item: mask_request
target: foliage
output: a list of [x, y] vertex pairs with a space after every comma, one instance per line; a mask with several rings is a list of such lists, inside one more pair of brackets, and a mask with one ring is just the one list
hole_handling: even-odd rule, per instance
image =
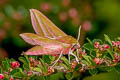
[[[0, 69], [0, 74], [3, 74], [4, 78], [4, 80], [7, 80], [11, 78], [11, 76], [15, 79], [33, 79], [40, 80], [38, 79], [44, 80], [42, 79], [49, 80], [54, 80], [55, 75], [57, 79], [68, 79], [70, 80], [76, 78], [74, 79], [79, 79], [82, 75], [84, 73], [88, 73], [92, 75], [95, 75], [101, 72], [108, 72], [114, 69], [118, 72], [120, 72], [119, 65], [120, 67], [120, 41], [111, 41], [110, 39], [106, 34], [105, 36], [105, 40], [104, 42], [98, 39], [95, 39], [92, 41], [89, 40], [89, 43], [85, 43], [79, 50], [79, 54], [78, 56], [80, 61], [79, 65], [73, 56], [71, 56], [71, 62], [69, 63], [68, 59], [66, 56], [62, 56], [54, 67], [51, 67], [54, 62], [58, 57], [58, 56], [49, 55], [37, 56], [27, 56], [25, 53], [24, 56], [19, 57], [20, 64], [18, 61], [17, 61], [13, 59], [10, 59], [6, 58], [3, 62], [2, 60], [2, 65]], [[76, 54], [76, 51], [74, 51], [74, 54]]]

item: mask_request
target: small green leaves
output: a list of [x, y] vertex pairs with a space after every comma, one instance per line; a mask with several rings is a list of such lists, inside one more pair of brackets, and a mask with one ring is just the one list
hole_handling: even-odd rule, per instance
[[77, 71], [81, 69], [82, 67], [81, 63], [80, 65], [79, 63], [74, 69], [74, 71]]
[[5, 71], [9, 70], [10, 66], [10, 60], [6, 58], [3, 62], [2, 60], [3, 68]]
[[83, 57], [86, 61], [88, 65], [92, 65], [92, 61], [91, 63], [92, 59], [90, 56], [88, 56], [84, 55]]
[[67, 73], [65, 76], [67, 80], [72, 80], [72, 73]]
[[33, 71], [37, 72], [41, 72], [42, 74], [42, 71], [40, 67], [37, 67], [33, 68]]
[[85, 49], [90, 51], [95, 48], [92, 46], [94, 45], [92, 45], [89, 43], [85, 43], [83, 46]]
[[96, 75], [98, 71], [97, 69], [89, 69], [89, 73], [92, 75]]
[[48, 72], [48, 69], [44, 61], [40, 58], [40, 60], [44, 68], [43, 72], [44, 70], [44, 72]]
[[68, 66], [69, 70], [71, 67], [68, 60], [64, 57], [61, 57], [61, 60]]
[[112, 42], [108, 36], [109, 35], [104, 34], [105, 40], [106, 41], [110, 44], [111, 48], [112, 46]]
[[115, 66], [116, 71], [119, 72], [120, 72], [120, 64], [119, 64]]
[[23, 62], [23, 67], [25, 70], [29, 70], [30, 68], [30, 62], [28, 57], [25, 53], [23, 58], [22, 56], [18, 58], [20, 59], [19, 60], [22, 62]]
[[50, 64], [50, 60], [49, 55], [43, 55], [42, 58], [46, 64], [47, 63]]
[[13, 70], [12, 69], [11, 75], [15, 76], [13, 77], [21, 78], [25, 76], [27, 76], [23, 71], [21, 68], [17, 68]]
[[95, 39], [91, 42], [94, 44], [96, 42], [100, 42], [100, 44], [103, 44], [103, 41], [99, 39]]
[[113, 61], [114, 59], [113, 53], [109, 50], [107, 50], [108, 53], [112, 58]]

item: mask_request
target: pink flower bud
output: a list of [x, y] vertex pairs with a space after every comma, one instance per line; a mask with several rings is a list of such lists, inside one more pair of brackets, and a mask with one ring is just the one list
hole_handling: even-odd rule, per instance
[[119, 60], [120, 58], [119, 54], [115, 53], [114, 54], [115, 59]]
[[2, 74], [0, 74], [0, 79], [4, 79], [6, 77]]
[[11, 67], [14, 68], [21, 66], [20, 65], [18, 61], [14, 61], [12, 62], [11, 63]]
[[102, 63], [103, 61], [103, 59], [98, 58], [94, 58], [94, 62], [98, 65]]
[[105, 44], [104, 45], [105, 49], [109, 49], [111, 47], [109, 45]]
[[62, 11], [59, 15], [59, 19], [61, 22], [65, 22], [68, 18], [67, 13], [63, 12]]
[[50, 74], [54, 72], [54, 69], [53, 69], [49, 67], [48, 70], [48, 74]]
[[56, 54], [51, 55], [57, 57], [60, 55]]
[[30, 57], [29, 59], [32, 64], [35, 60], [34, 58]]
[[73, 19], [77, 17], [78, 16], [78, 12], [75, 8], [71, 8], [69, 11], [69, 17]]
[[28, 74], [26, 75], [30, 76], [34, 73], [31, 71], [30, 71], [26, 73]]
[[117, 46], [120, 45], [120, 41], [117, 41], [116, 44]]
[[85, 55], [86, 53], [86, 51], [84, 49], [82, 52], [82, 55]]
[[99, 42], [95, 42], [94, 45], [94, 47], [98, 49], [100, 45], [100, 43]]
[[73, 69], [77, 66], [75, 64], [71, 64], [71, 68]]
[[80, 47], [78, 50], [78, 53], [82, 53], [82, 49]]
[[116, 46], [116, 42], [114, 41], [112, 41], [112, 46], [115, 47]]
[[15, 79], [11, 76], [9, 80], [13, 80]]
[[103, 46], [105, 45], [100, 45], [99, 49], [101, 49], [99, 50], [103, 52], [107, 49]]
[[118, 59], [114, 59], [113, 62], [116, 63], [118, 62]]
[[86, 21], [83, 23], [83, 27], [84, 31], [89, 32], [91, 29], [91, 22], [90, 21]]
[[52, 5], [46, 2], [40, 4], [40, 8], [41, 10], [46, 12], [50, 12], [52, 8]]

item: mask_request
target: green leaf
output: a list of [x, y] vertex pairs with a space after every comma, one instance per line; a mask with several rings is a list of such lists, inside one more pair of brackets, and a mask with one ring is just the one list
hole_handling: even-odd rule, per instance
[[92, 45], [89, 43], [85, 43], [83, 46], [84, 48], [90, 51], [95, 48], [92, 46], [94, 45]]
[[91, 60], [92, 62], [92, 58], [90, 56], [84, 55], [83, 58], [87, 61], [90, 66], [92, 64]]
[[5, 75], [5, 79], [3, 80], [9, 80], [10, 77], [8, 76], [10, 75], [4, 74]]
[[47, 72], [48, 72], [48, 69], [44, 61], [40, 58], [40, 60], [44, 68], [44, 71]]
[[86, 38], [91, 45], [92, 45], [92, 41], [88, 38]]
[[30, 77], [30, 80], [45, 80], [44, 76], [38, 76], [34, 75]]
[[36, 65], [42, 70], [44, 70], [44, 67], [40, 65]]
[[111, 66], [107, 66], [103, 68], [105, 69], [104, 70], [109, 72], [113, 70], [115, 68]]
[[13, 77], [21, 78], [25, 76], [27, 76], [27, 74], [25, 74], [21, 68], [15, 68], [17, 69], [13, 69], [11, 73], [11, 75], [15, 76]]
[[9, 67], [10, 69], [10, 64], [6, 61], [2, 61], [3, 66], [4, 70], [8, 71]]
[[87, 65], [88, 67], [89, 65], [89, 63], [85, 60], [81, 60], [81, 62]]
[[68, 60], [64, 57], [61, 57], [61, 60], [68, 66], [69, 70], [71, 67]]
[[68, 69], [68, 66], [62, 63], [60, 65], [62, 66], [66, 69]]
[[47, 63], [50, 64], [50, 60], [49, 55], [43, 55], [42, 58], [46, 64]]
[[32, 71], [41, 72], [42, 72], [41, 68], [37, 67], [36, 67], [32, 69], [34, 70]]
[[13, 75], [17, 72], [19, 72], [19, 70], [17, 69], [13, 69], [10, 74]]
[[67, 73], [65, 76], [67, 80], [72, 80], [72, 73]]
[[94, 44], [96, 42], [100, 42], [100, 44], [103, 44], [103, 41], [99, 39], [95, 39], [91, 42]]
[[29, 65], [30, 65], [30, 61], [27, 55], [25, 53], [24, 56]]
[[2, 73], [2, 67], [0, 65], [0, 73]]
[[13, 76], [17, 78], [23, 78], [23, 76], [20, 72], [16, 72]]
[[114, 60], [114, 56], [112, 52], [108, 49], [107, 50], [107, 51], [113, 60]]
[[106, 41], [110, 44], [111, 48], [112, 46], [112, 42], [108, 36], [109, 35], [104, 34], [105, 40]]
[[50, 75], [50, 80], [64, 80], [65, 78], [64, 77], [64, 73], [60, 72], [58, 72], [55, 74]]
[[27, 63], [26, 59], [23, 57], [19, 57], [19, 60], [24, 63]]
[[29, 70], [30, 68], [28, 64], [29, 63], [25, 63], [24, 62], [23, 67], [25, 70]]
[[120, 72], [120, 64], [119, 64], [115, 66], [116, 71], [119, 72]]
[[79, 71], [81, 69], [82, 65], [80, 64], [79, 64], [75, 67], [74, 71]]
[[89, 73], [92, 75], [96, 75], [98, 72], [98, 70], [94, 68], [95, 69], [89, 69]]
[[51, 54], [49, 57], [51, 62], [55, 61], [55, 56], [51, 56]]

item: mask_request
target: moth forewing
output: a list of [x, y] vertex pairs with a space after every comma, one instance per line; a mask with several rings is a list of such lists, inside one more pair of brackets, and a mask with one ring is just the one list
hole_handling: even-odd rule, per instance
[[53, 24], [51, 20], [50, 20], [43, 14], [39, 11], [34, 9], [30, 9], [31, 18], [33, 27], [36, 33], [42, 36], [46, 37], [57, 38], [61, 36], [67, 36], [64, 32], [57, 27], [54, 23]]

